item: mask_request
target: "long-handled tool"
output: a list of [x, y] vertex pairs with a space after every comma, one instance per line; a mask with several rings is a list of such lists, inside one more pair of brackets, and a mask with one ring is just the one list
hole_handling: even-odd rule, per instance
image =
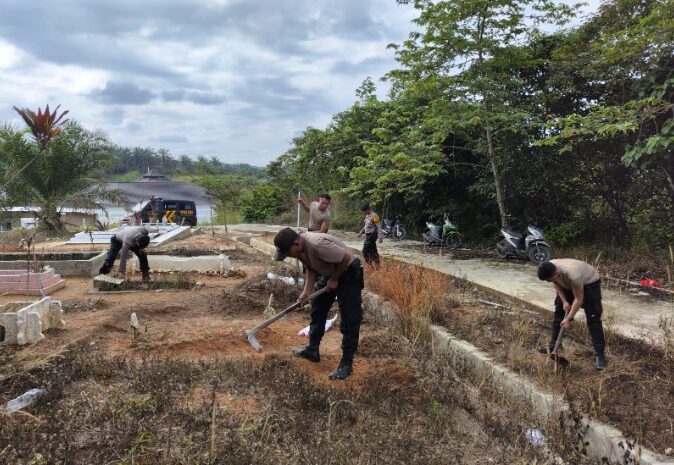
[[[259, 352], [262, 348], [255, 336], [258, 332], [267, 327], [277, 320], [283, 317], [292, 311], [301, 306], [301, 303], [298, 301], [254, 328], [249, 330], [246, 330], [245, 333], [249, 342], [254, 349]], [[328, 287], [324, 287], [310, 295], [306, 302], [311, 300], [327, 291]]]
[[[554, 347], [551, 353], [550, 352], [550, 356], [555, 362], [555, 372], [558, 366], [566, 366], [570, 363], [565, 357], [559, 356], [558, 352], [561, 344], [562, 339], [564, 334], [565, 328], [562, 326], [557, 337]], [[568, 316], [568, 311], [566, 311], [564, 319]]]

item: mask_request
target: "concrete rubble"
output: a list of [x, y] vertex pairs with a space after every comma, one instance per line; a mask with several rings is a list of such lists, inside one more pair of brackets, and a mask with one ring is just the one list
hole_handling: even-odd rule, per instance
[[11, 302], [0, 306], [0, 341], [0, 346], [11, 344], [19, 345], [34, 344], [45, 338], [43, 332], [51, 328], [61, 329], [65, 328], [64, 313], [60, 301], [53, 301], [51, 297], [46, 297], [36, 302]]

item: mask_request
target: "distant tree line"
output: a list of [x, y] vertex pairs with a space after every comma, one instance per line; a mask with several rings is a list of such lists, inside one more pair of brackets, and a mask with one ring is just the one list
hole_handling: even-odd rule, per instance
[[104, 171], [107, 175], [118, 176], [133, 173], [134, 177], [137, 173], [143, 174], [149, 169], [154, 169], [162, 174], [169, 176], [178, 176], [182, 175], [193, 176], [235, 175], [262, 177], [265, 173], [265, 168], [241, 163], [236, 164], [224, 163], [215, 156], [208, 158], [204, 156], [198, 156], [196, 160], [185, 155], [177, 157], [173, 155], [166, 149], [154, 149], [150, 148], [111, 146], [112, 165]]

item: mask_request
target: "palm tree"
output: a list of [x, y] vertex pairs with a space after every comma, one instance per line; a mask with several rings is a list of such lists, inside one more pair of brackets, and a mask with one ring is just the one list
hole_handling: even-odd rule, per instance
[[102, 133], [89, 131], [75, 122], [66, 122], [61, 119], [67, 112], [57, 116], [55, 111], [51, 114], [47, 108], [44, 113], [40, 111], [36, 113], [16, 109], [28, 124], [32, 137], [26, 137], [26, 133], [10, 126], [0, 127], [0, 165], [7, 166], [3, 191], [16, 203], [39, 208], [35, 213], [42, 228], [52, 232], [63, 230], [65, 226], [61, 220], [61, 213], [64, 207], [99, 209], [101, 200], [118, 200], [119, 195], [106, 189], [102, 181], [102, 169], [110, 160], [110, 143]]

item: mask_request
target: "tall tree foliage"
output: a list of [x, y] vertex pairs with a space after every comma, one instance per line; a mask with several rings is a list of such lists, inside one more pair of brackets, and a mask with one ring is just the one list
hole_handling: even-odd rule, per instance
[[399, 3], [412, 3], [421, 13], [415, 22], [422, 30], [411, 34], [410, 39], [399, 46], [393, 45], [402, 68], [389, 74], [404, 87], [412, 82], [439, 79], [443, 82], [447, 121], [445, 127], [452, 132], [465, 130], [469, 124], [480, 130], [480, 136], [471, 149], [485, 156], [493, 176], [494, 191], [502, 226], [509, 221], [503, 173], [504, 166], [512, 156], [512, 150], [506, 143], [508, 132], [522, 128], [531, 117], [531, 107], [513, 98], [522, 87], [516, 76], [510, 73], [511, 69], [528, 66], [531, 60], [524, 45], [542, 33], [539, 27], [545, 24], [564, 24], [574, 12], [570, 7], [547, 0], [458, 0], [434, 2], [426, 0], [399, 0]]
[[88, 131], [77, 123], [69, 122], [43, 146], [30, 140], [24, 132], [7, 125], [0, 132], [0, 159], [8, 168], [7, 173], [8, 177], [20, 171], [20, 182], [12, 182], [5, 185], [12, 199], [16, 204], [39, 208], [36, 214], [42, 227], [51, 231], [61, 230], [65, 226], [62, 222], [60, 214], [64, 207], [87, 208], [101, 208], [100, 201], [106, 199], [116, 199], [116, 194], [107, 190], [102, 183], [102, 169], [110, 159], [109, 142], [101, 133]]

